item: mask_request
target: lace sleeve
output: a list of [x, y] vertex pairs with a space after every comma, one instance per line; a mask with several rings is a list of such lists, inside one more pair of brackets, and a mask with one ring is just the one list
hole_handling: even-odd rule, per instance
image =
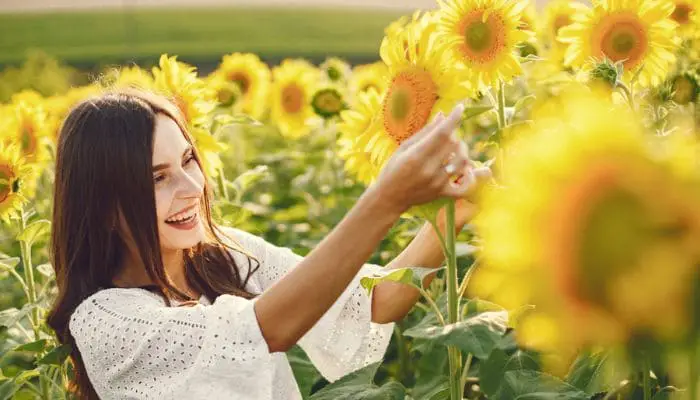
[[198, 305], [191, 307], [168, 307], [155, 295], [140, 289], [105, 289], [83, 301], [71, 317], [69, 328], [82, 357], [91, 381], [101, 399], [147, 398], [215, 398], [224, 393], [230, 398], [268, 399], [272, 381], [271, 355], [261, 333], [253, 308], [254, 301], [223, 294], [210, 306]]
[[[335, 303], [308, 333], [301, 339], [299, 343], [321, 374], [329, 381], [333, 381], [351, 372], [369, 364], [382, 360], [390, 340], [394, 324], [376, 324], [371, 321], [371, 297], [359, 283], [361, 278], [382, 270], [379, 265], [365, 264]], [[257, 279], [263, 290], [271, 286], [304, 258], [294, 253], [289, 249], [275, 246], [252, 234], [233, 228], [224, 228], [227, 233], [238, 240], [243, 246], [259, 259], [261, 265], [257, 272]]]

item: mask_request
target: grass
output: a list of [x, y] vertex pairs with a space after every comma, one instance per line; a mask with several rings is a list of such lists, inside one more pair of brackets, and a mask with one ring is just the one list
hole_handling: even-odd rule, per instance
[[29, 49], [40, 49], [69, 63], [91, 65], [148, 60], [152, 63], [160, 53], [178, 54], [185, 61], [217, 62], [223, 54], [236, 51], [257, 53], [265, 60], [278, 60], [284, 57], [296, 56], [317, 59], [332, 55], [355, 59], [377, 59], [384, 27], [399, 15], [389, 12], [336, 9], [269, 9], [206, 8], [202, 9], [150, 9], [40, 14], [0, 14], [0, 64], [19, 64]]

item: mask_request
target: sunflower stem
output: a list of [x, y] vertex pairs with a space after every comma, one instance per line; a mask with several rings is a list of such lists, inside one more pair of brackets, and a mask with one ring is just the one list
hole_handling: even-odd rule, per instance
[[693, 341], [689, 354], [689, 383], [688, 387], [689, 393], [689, 400], [696, 400], [700, 399], [698, 395], [699, 388], [698, 385], [700, 378], [700, 363], [698, 359], [700, 346], [700, 341]]
[[498, 105], [497, 109], [498, 113], [498, 127], [500, 131], [506, 128], [505, 103], [505, 84], [503, 81], [499, 81], [498, 86]]
[[[455, 214], [456, 210], [455, 201], [451, 199], [447, 204], [445, 212], [446, 220], [446, 246], [447, 254], [445, 254], [447, 261], [446, 280], [448, 304], [448, 323], [453, 324], [457, 323], [459, 319], [459, 307], [458, 284], [456, 254]], [[461, 351], [454, 346], [448, 346], [448, 354], [450, 369], [449, 381], [450, 383], [450, 394], [452, 400], [461, 400], [462, 395], [461, 378], [462, 363], [461, 360]]]
[[[27, 299], [29, 304], [34, 304], [36, 301], [36, 289], [31, 256], [31, 247], [24, 241], [20, 241], [20, 249], [24, 275], [24, 280], [27, 287]], [[39, 329], [39, 321], [38, 310], [35, 306], [31, 311], [30, 321], [34, 335], [34, 340], [40, 340]], [[24, 232], [26, 228], [26, 218], [23, 211], [20, 218], [20, 232]]]
[[651, 394], [650, 371], [650, 367], [648, 357], [644, 358], [642, 370], [643, 400], [651, 400]]

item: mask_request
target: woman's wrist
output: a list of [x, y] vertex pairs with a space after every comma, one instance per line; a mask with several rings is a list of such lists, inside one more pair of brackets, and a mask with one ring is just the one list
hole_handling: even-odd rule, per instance
[[375, 213], [380, 220], [391, 220], [393, 224], [407, 209], [407, 207], [397, 204], [389, 198], [383, 194], [377, 183], [369, 186], [359, 199], [356, 206]]

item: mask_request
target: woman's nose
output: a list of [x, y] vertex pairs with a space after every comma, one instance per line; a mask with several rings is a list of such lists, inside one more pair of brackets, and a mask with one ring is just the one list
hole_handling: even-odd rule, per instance
[[203, 181], [185, 171], [182, 171], [179, 187], [178, 191], [181, 196], [186, 197], [198, 197], [202, 194], [203, 188]]

